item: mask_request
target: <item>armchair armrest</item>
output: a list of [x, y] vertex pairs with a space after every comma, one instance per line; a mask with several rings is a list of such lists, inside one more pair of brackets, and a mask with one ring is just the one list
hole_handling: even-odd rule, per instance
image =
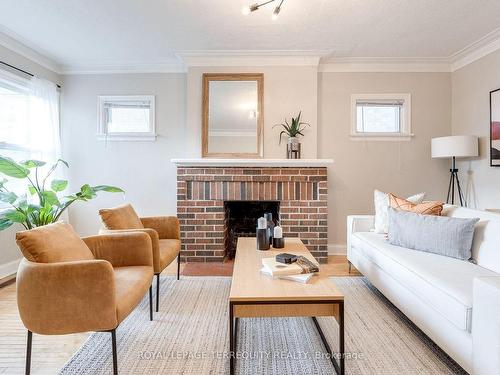
[[104, 260], [91, 260], [50, 263], [36, 263], [23, 259], [19, 267], [17, 275], [17, 299], [19, 312], [22, 320], [27, 329], [35, 333], [51, 335], [115, 329], [118, 324], [116, 310], [114, 271], [110, 263]]
[[140, 229], [141, 230], [106, 231], [106, 234], [86, 237], [82, 238], [97, 259], [105, 260], [111, 263], [114, 267], [133, 266], [153, 266], [152, 242], [150, 237], [157, 237], [157, 233], [150, 233], [149, 231]]
[[472, 334], [473, 344], [473, 373], [476, 375], [487, 375], [500, 373], [500, 275], [497, 277], [487, 277], [475, 278], [473, 284]]
[[145, 228], [151, 228], [158, 232], [160, 239], [175, 239], [180, 240], [180, 227], [178, 218], [174, 216], [160, 216], [156, 217], [144, 217], [140, 219]]

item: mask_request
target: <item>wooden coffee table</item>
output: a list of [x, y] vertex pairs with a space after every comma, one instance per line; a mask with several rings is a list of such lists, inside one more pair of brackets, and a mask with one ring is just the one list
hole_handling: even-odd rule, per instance
[[[238, 240], [229, 299], [229, 329], [230, 351], [230, 374], [234, 372], [238, 318], [274, 317], [312, 317], [315, 325], [337, 373], [343, 375], [345, 371], [344, 354], [344, 296], [327, 276], [320, 274], [315, 276], [306, 284], [286, 280], [274, 279], [261, 273], [262, 264], [261, 259], [265, 257], [273, 257], [279, 253], [285, 252], [304, 256], [314, 261], [314, 258], [299, 238], [286, 238], [286, 248], [277, 250], [261, 251], [256, 250], [256, 238], [240, 238]], [[336, 356], [332, 351], [316, 318], [319, 316], [330, 316], [335, 318], [339, 325], [339, 352]], [[338, 362], [335, 357], [339, 358]]]

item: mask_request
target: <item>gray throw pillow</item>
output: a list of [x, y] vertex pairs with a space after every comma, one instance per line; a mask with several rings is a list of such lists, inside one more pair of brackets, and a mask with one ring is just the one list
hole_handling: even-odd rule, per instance
[[388, 241], [393, 245], [455, 258], [463, 260], [467, 260], [471, 258], [471, 250], [474, 233], [474, 227], [480, 218], [455, 218], [443, 216], [422, 215], [415, 213], [397, 210], [389, 208], [389, 222]]

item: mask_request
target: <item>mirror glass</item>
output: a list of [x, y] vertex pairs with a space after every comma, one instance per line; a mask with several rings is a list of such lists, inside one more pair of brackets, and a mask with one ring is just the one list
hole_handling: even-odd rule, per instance
[[208, 77], [206, 84], [204, 102], [204, 127], [203, 156], [224, 157], [261, 157], [261, 151], [261, 104], [259, 97], [260, 84], [258, 80], [242, 77], [238, 79], [225, 80], [214, 77]]

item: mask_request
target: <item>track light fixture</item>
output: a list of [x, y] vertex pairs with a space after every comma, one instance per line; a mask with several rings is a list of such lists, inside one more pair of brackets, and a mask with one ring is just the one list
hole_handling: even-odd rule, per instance
[[253, 12], [258, 10], [261, 7], [274, 2], [279, 1], [279, 5], [276, 6], [273, 12], [272, 16], [272, 20], [276, 20], [278, 17], [281, 10], [282, 5], [284, 1], [285, 0], [269, 0], [262, 3], [255, 3], [251, 5], [247, 6], [245, 6], [242, 10], [242, 14], [244, 15], [248, 15]]

